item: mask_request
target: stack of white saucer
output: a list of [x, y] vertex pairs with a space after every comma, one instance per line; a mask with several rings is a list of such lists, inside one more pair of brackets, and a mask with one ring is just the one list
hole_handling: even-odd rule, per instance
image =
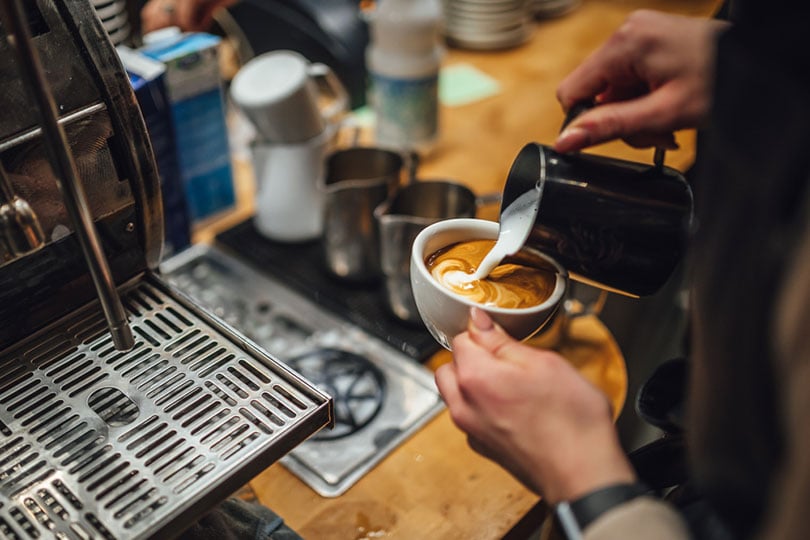
[[532, 14], [528, 0], [443, 0], [445, 23], [445, 35], [449, 44], [464, 48], [480, 50], [501, 49], [516, 46], [524, 42], [530, 36], [533, 29]]
[[568, 13], [573, 10], [581, 4], [581, 0], [531, 0], [530, 8], [532, 13], [539, 18], [548, 18], [561, 16]]
[[92, 0], [92, 4], [111, 40], [114, 45], [118, 45], [126, 42], [131, 35], [131, 29], [127, 7], [126, 0]]

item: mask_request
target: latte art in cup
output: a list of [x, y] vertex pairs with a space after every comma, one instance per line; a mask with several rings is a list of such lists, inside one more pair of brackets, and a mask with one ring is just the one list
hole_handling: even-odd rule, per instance
[[[513, 254], [504, 257], [492, 276], [476, 281], [473, 274], [499, 237], [500, 223], [481, 219], [467, 218], [452, 218], [438, 221], [423, 229], [414, 240], [411, 251], [410, 268], [411, 285], [418, 312], [428, 331], [445, 349], [452, 350], [453, 339], [468, 329], [470, 308], [475, 306], [487, 313], [500, 328], [517, 340], [523, 340], [535, 334], [554, 318], [563, 301], [568, 282], [568, 275], [564, 267], [551, 257], [531, 247], [523, 247]], [[451, 273], [447, 284], [443, 274]]]
[[552, 295], [556, 284], [556, 274], [548, 269], [524, 264], [516, 259], [506, 259], [483, 279], [470, 281], [470, 277], [496, 242], [492, 240], [474, 240], [456, 243], [436, 251], [425, 260], [425, 264], [432, 277], [444, 287], [478, 304], [510, 309], [520, 309], [539, 305]]

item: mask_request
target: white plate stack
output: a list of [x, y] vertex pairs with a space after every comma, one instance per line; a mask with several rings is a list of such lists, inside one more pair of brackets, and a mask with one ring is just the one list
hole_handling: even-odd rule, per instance
[[487, 50], [500, 49], [517, 46], [528, 39], [533, 29], [532, 13], [529, 0], [443, 0], [445, 23], [444, 33], [449, 44], [463, 48], [479, 50]]
[[568, 13], [573, 10], [581, 4], [581, 0], [530, 0], [531, 11], [537, 18], [548, 18], [561, 16]]
[[131, 33], [131, 27], [129, 21], [129, 14], [127, 9], [126, 0], [92, 0], [92, 4], [111, 40], [114, 45], [118, 45], [127, 41]]

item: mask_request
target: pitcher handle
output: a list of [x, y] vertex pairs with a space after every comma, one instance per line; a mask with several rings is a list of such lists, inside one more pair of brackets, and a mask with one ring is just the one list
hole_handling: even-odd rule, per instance
[[406, 186], [417, 182], [418, 170], [421, 160], [420, 155], [414, 149], [409, 151], [403, 152], [403, 159], [406, 164]]
[[476, 206], [479, 208], [486, 206], [498, 204], [502, 202], [502, 192], [491, 192], [476, 196]]
[[[587, 111], [597, 106], [596, 101], [592, 98], [588, 99], [585, 99], [575, 103], [567, 112], [560, 129], [561, 132], [577, 117]], [[662, 147], [655, 147], [653, 159], [654, 167], [659, 170], [663, 168], [664, 164], [666, 150]]]
[[589, 316], [594, 316], [599, 317], [606, 303], [608, 296], [608, 291], [601, 289], [597, 290], [593, 289], [596, 293], [596, 297], [586, 301], [580, 298], [576, 298], [577, 295], [573, 292], [577, 285], [582, 285], [573, 280], [568, 284], [572, 288], [563, 303], [560, 316], [563, 317], [561, 328], [561, 336], [564, 338], [569, 335], [571, 321], [578, 318]]
[[662, 147], [656, 147], [655, 149], [653, 163], [654, 161], [654, 165], [658, 170], [663, 169], [664, 165], [665, 154], [666, 150]]
[[333, 102], [323, 109], [322, 113], [328, 123], [335, 123], [341, 114], [346, 112], [349, 102], [348, 94], [345, 88], [339, 79], [334, 73], [330, 67], [322, 63], [311, 63], [308, 69], [308, 74], [318, 85], [319, 90], [326, 88], [333, 98]]
[[560, 129], [560, 133], [576, 118], [585, 112], [593, 108], [597, 105], [594, 99], [585, 99], [577, 102], [572, 105], [567, 112]]

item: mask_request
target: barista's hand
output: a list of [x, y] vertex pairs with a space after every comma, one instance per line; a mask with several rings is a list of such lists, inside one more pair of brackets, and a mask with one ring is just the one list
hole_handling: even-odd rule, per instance
[[475, 451], [500, 464], [530, 489], [541, 495], [551, 504], [577, 497], [590, 491], [614, 483], [634, 481], [635, 475], [618, 442], [607, 397], [585, 379], [562, 357], [555, 352], [531, 348], [512, 339], [482, 311], [472, 308], [468, 330], [453, 339], [454, 361], [437, 369], [436, 382], [455, 423], [468, 434], [469, 444]]
[[170, 26], [176, 26], [185, 31], [204, 31], [209, 29], [212, 23], [214, 14], [217, 9], [235, 4], [237, 0], [148, 0], [141, 12], [142, 33], [146, 33], [151, 31]]
[[555, 144], [555, 150], [562, 152], [573, 151], [618, 138], [638, 147], [657, 146], [677, 149], [673, 134], [675, 130], [699, 127], [706, 117], [711, 105], [715, 51], [718, 34], [729, 25], [721, 21], [672, 15], [652, 11], [640, 10], [632, 13], [612, 37], [563, 80], [557, 91], [557, 97], [566, 112], [577, 102], [595, 100], [599, 105], [575, 119], [560, 135]]

